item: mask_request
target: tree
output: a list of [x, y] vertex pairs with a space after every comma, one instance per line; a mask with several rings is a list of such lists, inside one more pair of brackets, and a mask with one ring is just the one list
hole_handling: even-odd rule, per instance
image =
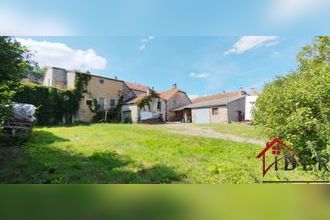
[[46, 67], [41, 68], [37, 65], [35, 65], [35, 67], [34, 65], [32, 69], [31, 67], [31, 70], [26, 73], [26, 78], [27, 78], [29, 82], [36, 84], [42, 84], [42, 81], [47, 69]]
[[3, 123], [10, 113], [11, 109], [10, 105], [12, 96], [14, 95], [18, 88], [22, 79], [26, 74], [27, 72], [31, 71], [32, 65], [31, 67], [32, 62], [30, 59], [31, 55], [24, 46], [23, 47], [16, 41], [11, 37], [0, 37], [0, 125]]
[[299, 155], [300, 159], [307, 163], [314, 163], [316, 158], [320, 156], [328, 156], [330, 152], [330, 37], [316, 37], [313, 44], [305, 46], [297, 55], [297, 59], [299, 63], [297, 70], [285, 76], [278, 77], [272, 82], [265, 85], [264, 90], [256, 102], [256, 107], [254, 113], [254, 123], [262, 127], [263, 130], [270, 138], [275, 136], [283, 140], [294, 148]]

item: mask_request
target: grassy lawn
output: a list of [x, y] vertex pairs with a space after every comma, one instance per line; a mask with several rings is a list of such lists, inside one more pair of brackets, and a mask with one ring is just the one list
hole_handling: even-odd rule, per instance
[[260, 130], [259, 130], [255, 127], [254, 126], [243, 123], [218, 123], [214, 124], [209, 124], [195, 125], [204, 128], [210, 128], [215, 131], [220, 133], [227, 134], [231, 134], [237, 136], [246, 138], [265, 139]]
[[[98, 124], [92, 125], [69, 127], [39, 128], [35, 129], [31, 140], [22, 147], [0, 147], [0, 182], [5, 183], [253, 183], [262, 181], [261, 168], [261, 161], [257, 160], [256, 156], [261, 150], [260, 146], [244, 143], [240, 143], [217, 139], [177, 135], [155, 126], [149, 125], [124, 125]], [[288, 172], [280, 171], [276, 173], [272, 169], [263, 180], [317, 179], [310, 174], [296, 170]]]

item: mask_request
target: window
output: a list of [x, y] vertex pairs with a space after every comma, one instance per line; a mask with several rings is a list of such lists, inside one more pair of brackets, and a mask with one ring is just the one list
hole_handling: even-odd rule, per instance
[[101, 79], [99, 80], [100, 84], [103, 84], [105, 82], [103, 81], [105, 80]]
[[157, 106], [157, 110], [160, 111], [161, 111], [161, 101], [158, 101]]
[[218, 108], [212, 108], [212, 115], [218, 115]]
[[91, 106], [92, 104], [92, 100], [86, 100], [86, 104], [87, 106]]
[[115, 100], [114, 99], [110, 99], [110, 108], [114, 108], [115, 106]]
[[100, 110], [103, 111], [104, 109], [104, 98], [99, 98], [99, 100]]
[[276, 156], [280, 155], [280, 153], [281, 147], [279, 146], [273, 146], [272, 149], [272, 154]]

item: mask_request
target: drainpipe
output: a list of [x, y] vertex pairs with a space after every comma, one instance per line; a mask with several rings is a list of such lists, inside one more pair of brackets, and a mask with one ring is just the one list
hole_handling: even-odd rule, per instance
[[167, 101], [165, 99], [165, 122], [167, 122]]

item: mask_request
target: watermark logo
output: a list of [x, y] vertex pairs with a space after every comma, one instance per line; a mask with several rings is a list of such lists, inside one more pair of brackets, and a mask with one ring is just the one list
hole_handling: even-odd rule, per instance
[[[288, 162], [287, 160], [288, 156], [292, 156], [294, 155], [294, 151], [284, 143], [284, 142], [277, 138], [276, 138], [271, 141], [272, 142], [267, 142], [265, 148], [261, 151], [257, 157], [258, 158], [262, 158], [262, 166], [263, 176], [265, 176], [269, 169], [273, 166], [275, 167], [275, 170], [278, 170], [278, 162], [283, 159], [284, 159]], [[267, 166], [266, 163], [266, 155], [269, 151], [273, 156], [274, 154], [274, 162]], [[296, 163], [293, 162], [292, 167], [291, 169], [295, 169]], [[289, 169], [288, 167], [288, 163], [285, 164], [285, 169]], [[284, 154], [284, 156], [280, 156]]]
[[[275, 138], [271, 141], [266, 143], [266, 147], [259, 153], [257, 157], [258, 159], [262, 158], [262, 173], [264, 177], [270, 169], [270, 168], [274, 167], [274, 170], [279, 170], [279, 161], [284, 160], [284, 166], [282, 169], [286, 171], [294, 170], [299, 164], [297, 159], [298, 157], [295, 151], [284, 143], [283, 141], [278, 138]], [[327, 164], [329, 162], [329, 158], [319, 157], [316, 158], [317, 170], [323, 170], [330, 171], [330, 170]], [[300, 163], [302, 166], [302, 170], [306, 171], [311, 170], [307, 162], [300, 159]], [[266, 160], [266, 156], [270, 154], [267, 158], [268, 160], [274, 158], [273, 162], [267, 163]]]

